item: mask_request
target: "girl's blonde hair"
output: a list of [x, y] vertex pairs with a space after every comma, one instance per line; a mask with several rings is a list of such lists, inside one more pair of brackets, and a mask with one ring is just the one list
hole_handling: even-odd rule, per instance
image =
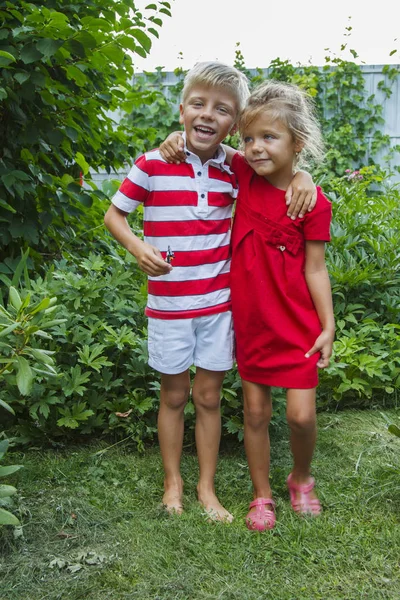
[[208, 87], [220, 87], [229, 92], [236, 101], [238, 114], [242, 111], [249, 96], [249, 92], [248, 81], [245, 75], [235, 68], [215, 61], [216, 62], [205, 62], [197, 63], [186, 75], [182, 92], [182, 104], [185, 104], [191, 89], [197, 85], [204, 85]]
[[239, 129], [242, 136], [249, 125], [259, 114], [265, 111], [271, 114], [274, 119], [278, 119], [287, 127], [295, 142], [300, 142], [303, 146], [297, 158], [297, 164], [305, 165], [310, 163], [317, 163], [322, 161], [324, 156], [324, 146], [319, 123], [315, 115], [315, 107], [312, 99], [306, 92], [296, 85], [272, 80], [267, 80], [254, 89], [249, 98], [239, 121]]

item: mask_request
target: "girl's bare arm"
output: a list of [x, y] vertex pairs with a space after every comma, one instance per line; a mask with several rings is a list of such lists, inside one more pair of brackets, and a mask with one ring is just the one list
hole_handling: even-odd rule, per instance
[[320, 369], [328, 366], [332, 351], [335, 329], [331, 287], [328, 273], [325, 262], [325, 243], [321, 241], [306, 241], [306, 249], [305, 278], [323, 330], [316, 340], [312, 348], [306, 354], [306, 358], [318, 352], [322, 353], [317, 365]]

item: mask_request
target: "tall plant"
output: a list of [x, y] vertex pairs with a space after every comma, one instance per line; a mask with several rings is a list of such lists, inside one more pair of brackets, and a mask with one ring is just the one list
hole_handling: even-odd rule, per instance
[[0, 0], [0, 137], [2, 141], [0, 155], [0, 260], [19, 254], [20, 247], [28, 245], [38, 250], [48, 247], [57, 236], [55, 229], [62, 230], [67, 221], [79, 217], [85, 219], [87, 210], [102, 193], [96, 189], [82, 189], [79, 175], [89, 176], [89, 167], [110, 170], [120, 167], [127, 158], [130, 150], [125, 134], [115, 118], [115, 114], [124, 98], [132, 76], [135, 55], [146, 56], [151, 48], [151, 36], [157, 36], [164, 15], [170, 15], [170, 2], [157, 0], [141, 12], [132, 0], [76, 0], [72, 3], [62, 0], [34, 2]]

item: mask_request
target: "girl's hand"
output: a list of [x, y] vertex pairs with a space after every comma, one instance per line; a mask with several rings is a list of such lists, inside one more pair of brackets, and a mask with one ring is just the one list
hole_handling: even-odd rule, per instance
[[160, 252], [157, 248], [143, 241], [139, 250], [135, 253], [135, 257], [138, 263], [140, 269], [148, 275], [153, 276], [153, 277], [168, 274], [172, 269], [171, 265], [164, 261]]
[[184, 151], [184, 143], [182, 137], [182, 132], [172, 132], [167, 138], [159, 147], [160, 152], [163, 158], [166, 162], [171, 163], [179, 164], [185, 161], [187, 157]]
[[322, 353], [317, 363], [317, 367], [322, 369], [328, 367], [332, 351], [333, 344], [334, 334], [328, 331], [323, 331], [316, 340], [313, 346], [305, 355], [306, 359], [318, 352]]
[[304, 171], [298, 171], [295, 175], [286, 192], [286, 204], [289, 205], [287, 215], [294, 220], [298, 215], [301, 219], [307, 211], [310, 212], [315, 206], [317, 198], [317, 190], [310, 174]]

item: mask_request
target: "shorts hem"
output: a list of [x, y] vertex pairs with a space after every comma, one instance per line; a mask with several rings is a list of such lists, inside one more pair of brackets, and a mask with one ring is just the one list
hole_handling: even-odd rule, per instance
[[232, 369], [234, 364], [233, 361], [221, 365], [217, 365], [214, 363], [206, 363], [202, 361], [195, 361], [194, 366], [202, 368], [208, 370], [217, 372], [218, 371], [228, 371]]
[[157, 371], [162, 374], [171, 375], [177, 375], [184, 372], [189, 369], [192, 364], [192, 362], [190, 362], [185, 368], [185, 365], [182, 369], [180, 366], [175, 368], [171, 366], [165, 366], [155, 361], [149, 359], [148, 361], [148, 365], [153, 369]]

